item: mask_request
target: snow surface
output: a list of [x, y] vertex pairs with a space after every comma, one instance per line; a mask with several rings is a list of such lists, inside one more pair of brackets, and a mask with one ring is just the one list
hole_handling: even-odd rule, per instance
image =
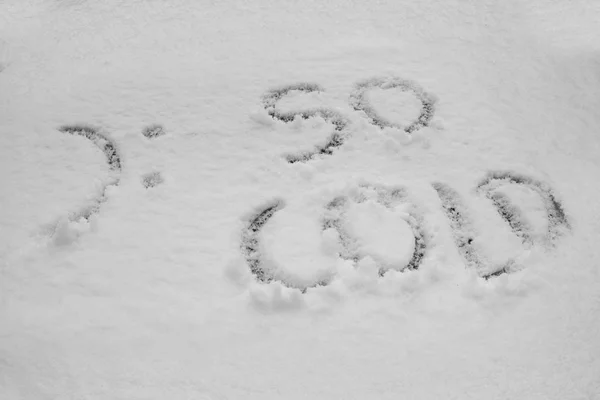
[[[587, 0], [477, 1], [242, 1], [6, 0], [0, 8], [0, 399], [521, 399], [600, 400], [600, 280], [597, 249], [600, 238], [600, 138], [600, 2]], [[493, 180], [490, 193], [479, 187], [493, 171], [506, 178]], [[359, 82], [378, 82], [356, 103]], [[407, 125], [422, 113], [424, 120], [408, 133]], [[288, 86], [320, 90], [280, 92]], [[509, 183], [513, 176], [538, 185]], [[271, 108], [267, 93], [280, 94]]]

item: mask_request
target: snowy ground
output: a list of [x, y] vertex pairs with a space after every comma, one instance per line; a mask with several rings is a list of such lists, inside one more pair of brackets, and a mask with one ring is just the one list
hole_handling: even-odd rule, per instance
[[482, 1], [242, 1], [6, 0], [0, 8], [0, 399], [453, 399], [600, 400], [600, 280], [597, 247], [600, 236], [600, 111], [600, 3], [586, 0]]

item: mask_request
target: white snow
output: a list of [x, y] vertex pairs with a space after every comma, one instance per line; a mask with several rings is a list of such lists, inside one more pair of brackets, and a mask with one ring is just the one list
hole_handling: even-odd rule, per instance
[[420, 102], [413, 93], [397, 88], [386, 89], [378, 88], [374, 88], [366, 94], [368, 99], [381, 116], [402, 126], [406, 126], [419, 117], [421, 106]]
[[[573, 0], [492, 1], [384, 0], [375, 2], [241, 1], [8, 0], [0, 2], [0, 394], [3, 399], [461, 399], [600, 400], [600, 279], [597, 244], [600, 239], [600, 136], [600, 6], [596, 1]], [[479, 186], [490, 172], [505, 172], [544, 183], [565, 212], [548, 216], [549, 200], [525, 185], [505, 182], [494, 188], [520, 210], [522, 234], [510, 226]], [[433, 101], [431, 120], [415, 92], [381, 86], [368, 89], [364, 99], [390, 126], [381, 127], [353, 102], [358, 82], [382, 82], [410, 81]], [[316, 83], [323, 91], [284, 93], [274, 107], [281, 114], [322, 109], [322, 115], [285, 121], [270, 116], [263, 99], [268, 91], [304, 83]], [[434, 186], [439, 181], [457, 192], [466, 222], [458, 237]], [[425, 247], [417, 268], [394, 268], [380, 276], [381, 266], [408, 266], [418, 248], [410, 222], [422, 229]], [[107, 137], [98, 141], [59, 130], [66, 126], [88, 126]], [[289, 163], [285, 156], [299, 156], [326, 146], [336, 134], [343, 143], [307, 160]], [[485, 279], [481, 276], [510, 262], [510, 272]], [[114, 142], [121, 170], [106, 162]], [[258, 215], [276, 202], [280, 205], [264, 223]], [[421, 114], [426, 121], [409, 133], [404, 129]], [[475, 249], [479, 266], [465, 260], [466, 249]], [[160, 124], [163, 135], [143, 135]], [[340, 128], [334, 116], [348, 123]], [[389, 194], [401, 187], [403, 196]]]

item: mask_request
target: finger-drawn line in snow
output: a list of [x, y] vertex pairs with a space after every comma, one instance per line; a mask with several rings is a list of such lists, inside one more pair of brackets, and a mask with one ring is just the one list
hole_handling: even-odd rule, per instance
[[87, 220], [93, 214], [99, 211], [100, 206], [106, 199], [106, 192], [109, 186], [114, 186], [118, 185], [120, 179], [121, 165], [121, 160], [114, 142], [104, 134], [100, 133], [98, 129], [88, 125], [79, 124], [75, 125], [66, 125], [57, 129], [61, 132], [86, 138], [96, 145], [105, 155], [109, 168], [113, 175], [109, 182], [103, 186], [101, 194], [96, 200], [93, 205], [85, 208], [79, 212], [72, 215], [70, 219], [74, 221], [82, 218]]
[[299, 285], [288, 279], [280, 273], [276, 274], [274, 271], [270, 271], [265, 267], [260, 254], [260, 235], [263, 228], [276, 212], [282, 209], [286, 204], [281, 200], [277, 200], [263, 208], [259, 213], [254, 215], [250, 220], [248, 226], [243, 230], [241, 248], [247, 263], [252, 273], [260, 283], [269, 283], [276, 280], [288, 287], [298, 289], [304, 292], [310, 287], [326, 286], [329, 282], [325, 280], [320, 280], [308, 285]]
[[[267, 205], [251, 218], [242, 233], [241, 250], [252, 273], [259, 282], [266, 283], [276, 280], [291, 288], [296, 288], [304, 291], [312, 287], [325, 286], [330, 283], [330, 278], [322, 279], [307, 285], [299, 285], [280, 271], [270, 271], [265, 267], [260, 254], [260, 235], [263, 228], [276, 212], [284, 208], [284, 203], [281, 199]], [[360, 254], [355, 248], [356, 240], [344, 229], [345, 207], [350, 200], [359, 203], [366, 201], [366, 197], [356, 196], [339, 196], [327, 204], [325, 208], [328, 215], [323, 219], [323, 230], [333, 228], [338, 232], [343, 250], [340, 257], [357, 263], [366, 254]], [[414, 235], [414, 250], [410, 260], [407, 265], [388, 265], [384, 262], [375, 258], [379, 266], [379, 275], [382, 276], [389, 270], [417, 269], [425, 255], [427, 247], [426, 236], [422, 227], [422, 218], [416, 207], [412, 206], [406, 219]], [[360, 189], [375, 190], [377, 197], [377, 202], [392, 210], [401, 203], [410, 203], [405, 189], [401, 188], [388, 189], [382, 186], [368, 185], [360, 185]]]
[[[477, 187], [479, 193], [483, 194], [490, 199], [501, 217], [510, 227], [513, 232], [519, 237], [526, 249], [538, 244], [532, 234], [532, 229], [523, 212], [508, 196], [496, 191], [502, 186], [509, 184], [514, 184], [526, 186], [538, 194], [544, 202], [548, 221], [548, 228], [542, 245], [553, 245], [558, 237], [562, 235], [570, 226], [563, 208], [548, 185], [527, 176], [506, 172], [491, 172]], [[455, 243], [467, 266], [475, 268], [483, 278], [487, 279], [514, 271], [516, 266], [515, 260], [509, 260], [501, 266], [491, 266], [482, 254], [476, 249], [476, 239], [477, 233], [474, 228], [468, 212], [459, 194], [449, 186], [443, 183], [437, 182], [432, 185], [437, 192], [441, 202], [443, 210], [450, 223]]]
[[273, 279], [269, 273], [263, 269], [260, 257], [260, 249], [259, 236], [262, 228], [274, 214], [277, 211], [284, 205], [280, 200], [274, 203], [269, 205], [251, 219], [249, 225], [244, 231], [242, 237], [242, 248], [251, 271], [260, 282], [267, 283]]
[[160, 184], [164, 181], [162, 176], [160, 172], [157, 171], [145, 174], [142, 178], [142, 185], [146, 188], [152, 188]]
[[557, 199], [550, 187], [546, 184], [533, 178], [527, 176], [505, 171], [495, 171], [489, 173], [487, 177], [477, 186], [478, 192], [482, 193], [492, 201], [501, 217], [508, 223], [515, 234], [521, 238], [525, 244], [533, 245], [535, 241], [532, 236], [530, 224], [529, 224], [519, 207], [514, 204], [509, 197], [496, 191], [499, 187], [509, 184], [515, 184], [527, 187], [539, 195], [545, 206], [548, 223], [548, 227], [543, 245], [553, 245], [558, 238], [567, 230], [571, 227], [562, 205]]
[[[323, 222], [323, 230], [334, 228], [338, 233], [342, 247], [342, 251], [339, 255], [342, 259], [350, 260], [356, 263], [366, 255], [359, 252], [357, 248], [357, 240], [350, 235], [344, 227], [345, 209], [350, 201], [361, 203], [368, 199], [361, 194], [355, 194], [351, 196], [338, 196], [325, 207], [330, 212], [325, 218]], [[422, 225], [422, 217], [415, 207], [412, 206], [408, 216], [405, 220], [411, 228], [414, 238], [414, 250], [411, 258], [407, 265], [388, 265], [383, 261], [372, 255], [379, 268], [379, 275], [382, 276], [389, 270], [394, 270], [401, 271], [405, 269], [413, 270], [418, 269], [426, 252], [427, 246], [426, 237]], [[409, 201], [406, 190], [402, 188], [396, 188], [392, 189], [381, 186], [368, 185], [362, 184], [359, 188], [376, 191], [377, 197], [377, 202], [385, 206], [386, 208], [391, 209], [402, 203], [409, 203]]]
[[445, 183], [437, 182], [431, 184], [436, 191], [441, 201], [442, 208], [449, 221], [454, 241], [460, 254], [466, 262], [467, 267], [476, 269], [484, 279], [488, 279], [493, 276], [497, 276], [509, 272], [510, 267], [514, 264], [512, 260], [501, 266], [489, 267], [489, 263], [480, 253], [476, 247], [476, 239], [477, 233], [469, 217], [469, 213], [460, 195], [455, 190]]
[[[521, 240], [525, 248], [537, 245], [553, 246], [558, 238], [571, 228], [563, 207], [547, 184], [527, 176], [509, 172], [490, 172], [477, 187], [477, 192], [489, 198], [501, 217]], [[322, 226], [323, 230], [333, 229], [337, 231], [342, 249], [338, 256], [356, 263], [368, 254], [360, 253], [358, 239], [354, 238], [345, 227], [345, 221], [347, 208], [351, 201], [359, 204], [372, 199], [389, 209], [393, 209], [403, 203], [409, 205], [408, 215], [405, 219], [412, 231], [414, 238], [414, 250], [408, 265], [388, 265], [376, 256], [371, 256], [378, 265], [380, 277], [390, 270], [418, 269], [428, 249], [426, 232], [423, 228], [423, 218], [421, 213], [407, 195], [406, 189], [399, 187], [392, 188], [376, 185], [361, 184], [358, 191], [352, 191], [348, 194], [338, 196], [326, 204]], [[520, 270], [521, 266], [517, 262], [518, 258], [512, 258], [501, 264], [493, 265], [482, 252], [478, 240], [478, 233], [466, 205], [457, 191], [445, 183], [435, 181], [432, 185], [440, 200], [443, 211], [449, 221], [454, 241], [468, 268], [474, 268], [481, 277], [486, 279]], [[284, 203], [280, 200], [268, 205], [250, 219], [248, 225], [243, 231], [241, 247], [251, 271], [260, 282], [266, 283], [277, 280], [289, 287], [305, 290], [310, 287], [327, 285], [332, 279], [321, 280], [311, 285], [302, 286], [291, 282], [279, 271], [267, 271], [260, 257], [260, 236], [261, 230], [274, 214], [284, 207]], [[524, 212], [508, 196], [497, 190], [510, 183], [526, 187], [538, 194], [544, 203], [548, 222], [547, 230], [543, 239], [535, 236]]]
[[296, 116], [306, 119], [319, 116], [328, 122], [334, 125], [334, 131], [327, 142], [322, 146], [318, 146], [315, 150], [294, 155], [287, 155], [286, 158], [289, 163], [304, 162], [312, 159], [319, 155], [329, 155], [333, 154], [334, 150], [342, 145], [348, 136], [346, 129], [349, 123], [348, 120], [339, 113], [333, 110], [325, 108], [315, 108], [298, 111], [282, 112], [278, 110], [276, 106], [278, 101], [284, 97], [295, 91], [307, 93], [325, 91], [322, 87], [314, 83], [298, 83], [271, 90], [266, 93], [263, 97], [263, 104], [269, 115], [274, 118], [283, 122], [292, 122]]
[[163, 126], [159, 124], [153, 124], [147, 126], [142, 130], [142, 134], [146, 137], [150, 139], [156, 138], [162, 136], [166, 134], [166, 132]]
[[[401, 129], [408, 133], [411, 133], [423, 127], [428, 126], [434, 114], [435, 108], [435, 98], [424, 90], [416, 83], [412, 81], [395, 77], [387, 78], [380, 77], [373, 78], [357, 83], [354, 91], [350, 97], [350, 104], [355, 110], [364, 112], [373, 124], [381, 128], [388, 127], [393, 127]], [[403, 91], [409, 91], [413, 93], [421, 103], [422, 107], [419, 115], [416, 120], [406, 126], [396, 123], [390, 121], [378, 114], [366, 96], [367, 92], [372, 89], [377, 87], [383, 89], [399, 88]]]

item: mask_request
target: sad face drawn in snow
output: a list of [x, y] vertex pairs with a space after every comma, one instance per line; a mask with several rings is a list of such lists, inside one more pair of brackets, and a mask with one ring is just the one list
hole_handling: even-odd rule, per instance
[[[380, 277], [388, 271], [417, 270], [427, 257], [432, 244], [426, 221], [428, 217], [407, 187], [382, 185], [372, 182], [361, 184], [339, 195], [322, 205], [321, 229], [336, 237], [339, 246], [336, 251], [338, 257], [356, 265], [368, 256], [375, 264]], [[489, 200], [526, 251], [534, 246], [550, 249], [570, 226], [563, 208], [550, 187], [541, 181], [514, 171], [491, 171], [477, 185], [477, 194]], [[389, 127], [401, 130], [410, 135], [430, 124], [435, 112], [436, 99], [417, 84], [409, 80], [392, 77], [370, 79], [357, 83], [349, 98], [349, 105], [371, 124], [382, 129]], [[454, 243], [467, 267], [474, 268], [481, 277], [486, 279], [523, 268], [514, 257], [500, 263], [489, 259], [481, 248], [481, 239], [472, 214], [459, 192], [444, 182], [431, 182], [431, 187], [439, 199], [439, 207], [448, 220]], [[270, 90], [262, 97], [262, 104], [270, 118], [286, 123], [320, 117], [334, 127], [326, 143], [311, 150], [283, 156], [289, 164], [308, 163], [327, 157], [335, 157], [336, 151], [350, 139], [351, 120], [338, 111], [327, 107], [308, 108], [292, 111], [281, 111], [277, 105], [281, 100], [295, 93], [320, 93], [325, 90], [316, 83], [299, 83]], [[264, 206], [249, 219], [242, 233], [241, 249], [251, 273], [260, 282], [281, 281], [284, 285], [304, 291], [311, 287], [328, 285], [335, 277], [330, 274], [317, 274], [306, 279], [299, 279], [291, 272], [265, 262], [261, 249], [263, 230], [275, 214], [286, 207], [285, 199], [277, 199]], [[406, 249], [387, 248], [383, 250], [404, 252], [402, 256], [388, 256], [364, 245], [362, 236], [352, 224], [350, 215], [366, 203], [395, 214], [413, 239]], [[117, 145], [108, 135], [97, 128], [85, 125], [67, 125], [58, 129], [64, 133], [87, 138], [104, 153], [109, 169], [110, 178], [95, 203], [69, 216], [70, 221], [86, 221], [100, 209], [100, 205], [106, 200], [108, 187], [119, 185], [122, 164]], [[413, 96], [420, 109], [414, 120], [402, 124], [390, 120], [377, 111], [367, 95], [369, 91], [394, 89]], [[515, 197], [502, 189], [512, 186], [523, 188], [539, 198], [545, 210], [545, 232], [541, 234], [534, 232], [530, 219]], [[159, 171], [145, 174], [140, 181], [148, 190], [164, 181]], [[141, 133], [149, 140], [166, 134], [162, 125], [155, 124], [145, 128]], [[59, 223], [51, 233], [61, 241], [61, 227]]]

